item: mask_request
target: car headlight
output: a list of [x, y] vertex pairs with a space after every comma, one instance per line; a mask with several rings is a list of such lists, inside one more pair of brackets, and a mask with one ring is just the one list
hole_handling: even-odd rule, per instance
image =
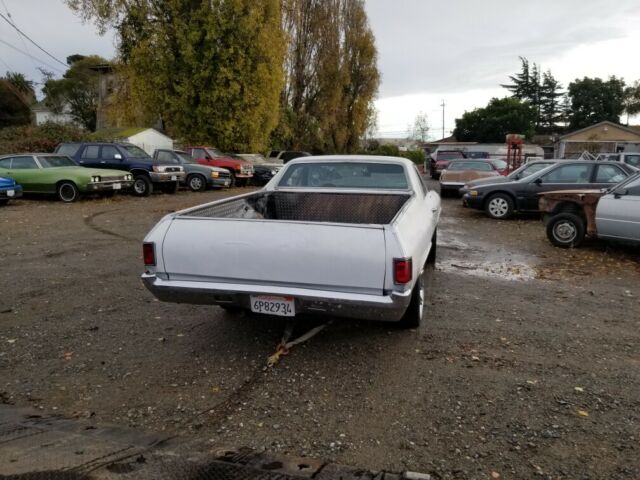
[[479, 192], [475, 190], [472, 190], [468, 192], [470, 196], [478, 196], [479, 194]]
[[132, 175], [128, 174], [129, 175], [125, 175], [125, 180], [130, 181], [133, 179]]
[[276, 173], [276, 170], [271, 170], [271, 174], [274, 175], [276, 175], [277, 171]]
[[97, 183], [100, 182], [101, 178], [100, 176], [92, 176], [91, 178], [91, 182], [93, 183]]
[[154, 172], [158, 172], [160, 173], [165, 172], [166, 168], [165, 166], [161, 166], [155, 165], [153, 166], [153, 170]]
[[212, 171], [211, 173], [211, 177], [214, 178], [218, 178], [219, 176], [219, 172], [217, 171]]

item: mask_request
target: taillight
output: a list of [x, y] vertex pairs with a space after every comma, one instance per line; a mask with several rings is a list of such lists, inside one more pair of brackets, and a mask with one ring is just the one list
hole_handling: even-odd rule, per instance
[[152, 242], [148, 243], [143, 243], [143, 257], [145, 266], [156, 266], [155, 249], [155, 244]]
[[411, 257], [407, 259], [394, 259], [394, 282], [397, 284], [405, 284], [409, 283], [412, 279], [412, 262]]

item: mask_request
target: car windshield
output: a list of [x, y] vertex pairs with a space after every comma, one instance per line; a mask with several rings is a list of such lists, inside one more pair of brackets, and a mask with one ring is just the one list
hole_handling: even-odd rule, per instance
[[134, 145], [130, 145], [128, 146], [124, 146], [123, 148], [129, 153], [131, 157], [138, 158], [150, 158], [148, 154], [145, 151], [138, 147]]
[[508, 165], [506, 161], [498, 159], [492, 159], [491, 162], [497, 169], [503, 169], [507, 168]]
[[214, 148], [206, 148], [205, 150], [209, 156], [214, 157], [212, 158], [224, 157], [225, 155], [220, 151]]
[[639, 179], [640, 177], [640, 172], [633, 174], [620, 182], [608, 188], [606, 191], [609, 192], [613, 191], [617, 189], [625, 186]]
[[550, 166], [552, 164], [544, 163], [535, 163], [533, 164], [527, 164], [512, 173], [513, 177], [518, 176], [521, 178], [531, 175], [541, 170]]
[[38, 156], [39, 161], [43, 168], [66, 167], [73, 167], [78, 166], [71, 158], [64, 156]]
[[531, 180], [533, 176], [537, 177], [545, 174], [545, 173], [553, 168], [555, 164], [550, 164], [552, 165], [547, 165], [543, 168], [535, 172], [529, 174], [523, 175], [520, 179], [515, 181], [526, 183]]
[[179, 158], [180, 163], [184, 163], [193, 164], [197, 163], [190, 155], [185, 152], [175, 152], [176, 154]]
[[329, 162], [327, 163], [304, 163], [293, 165], [287, 169], [279, 184], [280, 187], [342, 188], [352, 189], [391, 189], [404, 190], [408, 189], [408, 182], [403, 165], [386, 163], [344, 162]]

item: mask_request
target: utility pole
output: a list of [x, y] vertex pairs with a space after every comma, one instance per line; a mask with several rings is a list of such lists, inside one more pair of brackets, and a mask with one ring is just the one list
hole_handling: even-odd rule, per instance
[[446, 105], [444, 99], [443, 99], [441, 104], [442, 110], [442, 137], [444, 140], [445, 136], [445, 107]]

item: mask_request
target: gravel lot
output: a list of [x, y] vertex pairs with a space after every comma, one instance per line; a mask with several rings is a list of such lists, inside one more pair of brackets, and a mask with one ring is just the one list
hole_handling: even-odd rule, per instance
[[[46, 200], [22, 199], [0, 210], [0, 402], [143, 429], [175, 433], [206, 448], [225, 445], [312, 456], [373, 469], [410, 470], [431, 473], [435, 479], [466, 478], [640, 479], [640, 254], [635, 250], [592, 242], [577, 250], [567, 251], [551, 247], [537, 218], [498, 222], [461, 207], [458, 199], [445, 199], [436, 270], [429, 272], [428, 319], [419, 331], [404, 331], [373, 323], [338, 320], [269, 369], [264, 367], [284, 331], [285, 322], [263, 317], [231, 315], [212, 307], [157, 303], [141, 284], [141, 239], [164, 213], [240, 191], [164, 194], [143, 198], [88, 199], [69, 206]], [[296, 328], [303, 332], [309, 321]]]

